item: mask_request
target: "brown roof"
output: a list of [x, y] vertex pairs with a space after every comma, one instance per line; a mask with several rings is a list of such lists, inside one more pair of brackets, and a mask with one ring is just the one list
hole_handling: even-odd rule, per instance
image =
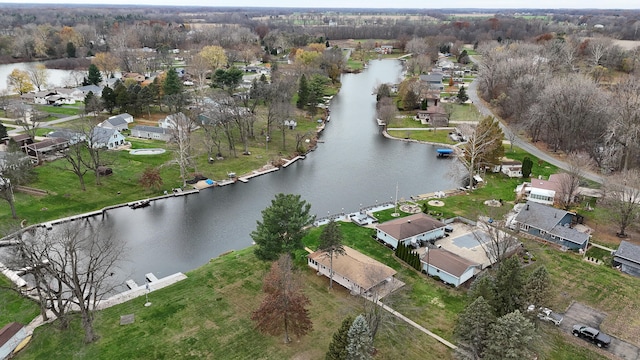
[[458, 255], [443, 249], [437, 249], [429, 249], [429, 255], [424, 255], [421, 260], [426, 264], [428, 260], [429, 265], [433, 266], [454, 276], [459, 277], [470, 267], [480, 265], [463, 258]]
[[69, 141], [63, 138], [48, 138], [44, 140], [26, 146], [29, 148], [35, 151], [48, 149], [50, 147], [55, 147], [59, 145], [61, 145], [68, 142]]
[[32, 138], [31, 137], [29, 134], [19, 134], [17, 135], [11, 136], [11, 137], [15, 142], [19, 142], [24, 141]]
[[[347, 246], [343, 246], [345, 251], [345, 255], [334, 255], [333, 260], [333, 269], [334, 273], [338, 274], [352, 281], [366, 291], [388, 278], [391, 277], [397, 273], [394, 269]], [[330, 258], [326, 252], [317, 251], [307, 256], [328, 268], [330, 267]]]
[[546, 180], [536, 179], [532, 179], [531, 182], [531, 186], [537, 188], [547, 190], [551, 190], [556, 191], [558, 190], [558, 186], [555, 182]]
[[0, 330], [0, 346], [2, 346], [8, 342], [11, 338], [23, 328], [22, 324], [15, 322], [13, 322], [6, 325], [1, 329]]
[[386, 233], [396, 239], [401, 240], [415, 236], [436, 229], [447, 226], [445, 224], [423, 213], [418, 213], [409, 216], [392, 220], [376, 226], [376, 228]]

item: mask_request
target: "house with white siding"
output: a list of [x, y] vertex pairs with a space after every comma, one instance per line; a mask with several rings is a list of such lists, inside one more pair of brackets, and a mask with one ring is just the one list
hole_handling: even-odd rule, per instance
[[89, 140], [88, 140], [93, 148], [101, 148], [114, 149], [121, 145], [125, 144], [125, 138], [118, 130], [112, 129], [108, 129], [100, 127], [95, 127], [92, 132]]
[[403, 245], [416, 247], [424, 242], [432, 242], [445, 236], [445, 224], [423, 213], [419, 213], [408, 216], [392, 220], [376, 225], [376, 236], [378, 240], [388, 245], [394, 249], [398, 246], [399, 242], [405, 243]]
[[437, 276], [444, 282], [457, 287], [463, 284], [480, 271], [481, 265], [473, 262], [447, 250], [439, 248], [427, 248], [427, 250], [421, 258], [422, 271], [431, 276]]
[[168, 141], [172, 138], [172, 130], [170, 129], [158, 127], [142, 125], [136, 125], [131, 130], [131, 136], [140, 138], [149, 139]]

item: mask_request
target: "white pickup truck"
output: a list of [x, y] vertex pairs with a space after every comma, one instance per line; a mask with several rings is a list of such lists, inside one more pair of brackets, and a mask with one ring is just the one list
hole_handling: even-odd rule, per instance
[[563, 316], [559, 314], [552, 311], [551, 309], [542, 307], [536, 309], [535, 305], [530, 305], [526, 310], [530, 312], [537, 310], [537, 317], [542, 320], [551, 322], [557, 326], [559, 326], [563, 320]]

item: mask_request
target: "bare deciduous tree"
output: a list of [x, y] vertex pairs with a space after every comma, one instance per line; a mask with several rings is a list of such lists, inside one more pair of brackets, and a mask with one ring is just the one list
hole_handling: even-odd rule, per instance
[[90, 221], [77, 221], [65, 223], [51, 230], [40, 228], [33, 228], [29, 231], [20, 232], [15, 237], [19, 243], [14, 253], [13, 263], [27, 268], [33, 276], [37, 295], [45, 308], [50, 308], [64, 328], [68, 325], [67, 312], [78, 311], [81, 315], [84, 332], [84, 341], [88, 343], [95, 341], [98, 337], [93, 328], [93, 312], [103, 298], [115, 288], [112, 276], [119, 262], [123, 260], [124, 250], [124, 243], [110, 237], [100, 224]]
[[578, 190], [581, 180], [584, 176], [593, 166], [593, 160], [585, 152], [572, 152], [567, 157], [566, 161], [568, 165], [567, 173], [558, 174], [558, 186], [559, 190], [556, 196], [556, 200], [561, 207], [568, 209], [574, 203], [577, 196], [579, 195]]
[[629, 169], [630, 158], [640, 150], [640, 80], [635, 76], [627, 76], [616, 84], [613, 88], [612, 105], [609, 110], [614, 114], [608, 124], [605, 136], [607, 147], [613, 150], [619, 149], [618, 159], [616, 168], [624, 170]]
[[622, 237], [626, 236], [626, 229], [637, 221], [640, 214], [640, 170], [632, 169], [605, 178], [604, 189], [603, 205], [607, 208], [610, 219], [616, 223], [619, 228], [618, 235]]
[[171, 132], [172, 135], [171, 140], [176, 146], [174, 161], [179, 165], [180, 173], [183, 183], [182, 187], [186, 186], [187, 175], [189, 167], [194, 167], [195, 163], [192, 159], [192, 153], [191, 134], [195, 124], [191, 121], [193, 120], [183, 113], [181, 112], [172, 115], [173, 121]]
[[506, 258], [519, 249], [521, 242], [514, 236], [509, 233], [504, 226], [504, 221], [497, 221], [492, 218], [490, 223], [489, 218], [483, 217], [476, 223], [479, 230], [473, 231], [473, 235], [487, 256], [491, 265], [499, 266], [500, 263]]

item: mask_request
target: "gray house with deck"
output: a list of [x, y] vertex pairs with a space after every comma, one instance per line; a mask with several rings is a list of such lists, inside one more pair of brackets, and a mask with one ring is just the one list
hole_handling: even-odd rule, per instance
[[540, 239], [560, 245], [572, 250], [586, 249], [590, 235], [579, 231], [573, 228], [575, 213], [570, 212], [534, 202], [529, 200], [515, 218], [517, 229]]

